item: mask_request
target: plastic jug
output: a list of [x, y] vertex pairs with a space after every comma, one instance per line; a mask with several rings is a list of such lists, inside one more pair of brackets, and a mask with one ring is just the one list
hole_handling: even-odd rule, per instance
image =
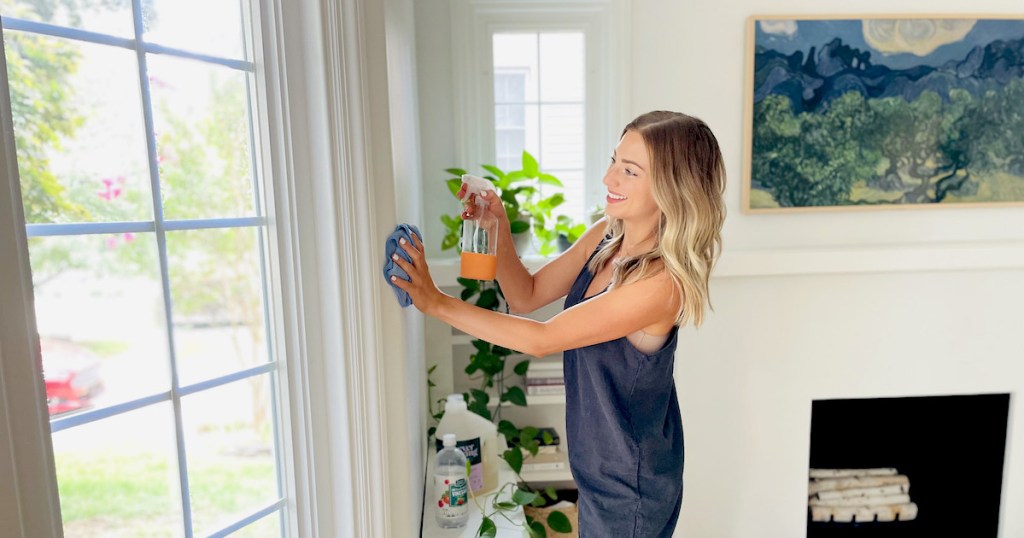
[[470, 464], [470, 488], [474, 495], [490, 493], [498, 488], [498, 476], [497, 427], [491, 422], [468, 410], [462, 394], [450, 394], [447, 399], [444, 415], [438, 425], [435, 434], [436, 448], [439, 452], [443, 447], [443, 435], [449, 433], [456, 434], [456, 447], [462, 450]]
[[467, 188], [461, 201], [465, 204], [475, 203], [475, 218], [464, 220], [462, 237], [460, 263], [460, 277], [479, 280], [492, 280], [496, 277], [497, 259], [498, 220], [486, 210], [487, 203], [480, 195], [485, 191], [496, 193], [494, 186], [489, 180], [465, 173], [461, 179]]

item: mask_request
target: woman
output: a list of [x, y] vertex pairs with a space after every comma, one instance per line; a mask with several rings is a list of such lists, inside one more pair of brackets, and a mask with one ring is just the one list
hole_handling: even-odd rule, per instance
[[[440, 292], [431, 279], [420, 242], [402, 245], [413, 263], [396, 256], [397, 263], [410, 275], [409, 281], [392, 277], [394, 284], [409, 293], [418, 309], [478, 338], [540, 358], [564, 350], [567, 436], [570, 466], [579, 491], [579, 527], [581, 537], [671, 537], [682, 501], [683, 435], [672, 373], [678, 328], [688, 321], [699, 327], [708, 298], [709, 274], [721, 248], [720, 232], [724, 219], [724, 166], [716, 138], [703, 121], [678, 113], [657, 111], [641, 115], [625, 127], [603, 181], [608, 190], [605, 217], [589, 229], [570, 249], [531, 275], [517, 257], [501, 200], [492, 194], [485, 195], [489, 212], [502, 221], [497, 278], [512, 312], [530, 312], [565, 295], [565, 310], [544, 322], [481, 309]], [[471, 202], [463, 218], [473, 218]]]

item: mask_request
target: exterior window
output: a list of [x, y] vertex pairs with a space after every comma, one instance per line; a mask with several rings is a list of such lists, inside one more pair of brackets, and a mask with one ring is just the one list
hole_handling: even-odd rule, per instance
[[222, 536], [240, 529], [247, 536], [282, 536], [285, 525], [277, 371], [268, 303], [268, 232], [263, 193], [272, 179], [262, 173], [253, 134], [262, 132], [256, 111], [248, 0], [0, 0], [8, 76], [39, 331], [62, 516], [65, 536]]
[[552, 31], [518, 32], [496, 33], [492, 36], [493, 54], [495, 138], [496, 165], [505, 170], [519, 168], [521, 152], [525, 149], [537, 158], [542, 170], [559, 178], [563, 182], [566, 202], [555, 210], [555, 214], [565, 214], [577, 221], [584, 220], [586, 155], [585, 120], [586, 115], [585, 38], [583, 31]]

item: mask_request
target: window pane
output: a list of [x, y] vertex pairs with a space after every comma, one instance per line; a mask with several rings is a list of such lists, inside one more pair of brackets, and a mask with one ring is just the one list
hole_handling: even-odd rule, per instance
[[526, 105], [496, 105], [495, 110], [495, 125], [497, 129], [524, 130], [526, 126]]
[[43, 367], [51, 415], [110, 405], [169, 390], [169, 363], [161, 280], [159, 274], [154, 234], [150, 233], [33, 238], [28, 241], [33, 274], [36, 315], [43, 358]]
[[534, 33], [498, 33], [493, 35], [492, 41], [493, 47], [493, 65], [496, 73], [502, 71], [515, 71], [524, 74], [524, 99], [535, 103], [538, 98], [538, 82], [537, 77], [539, 72], [538, 59], [538, 35]]
[[516, 72], [495, 72], [495, 104], [509, 103], [522, 103], [525, 99], [526, 71], [518, 71]]
[[582, 33], [540, 33], [540, 100], [545, 102], [558, 101], [569, 101], [578, 102], [584, 100], [584, 37]]
[[241, 5], [247, 2], [236, 0], [150, 0], [142, 2], [145, 25], [144, 40], [158, 44], [213, 56], [237, 59], [243, 59], [243, 42]]
[[499, 130], [496, 134], [496, 165], [503, 170], [507, 171], [521, 168], [521, 158], [525, 140], [525, 130], [520, 129], [518, 130]]
[[521, 168], [521, 155], [525, 145], [526, 131], [526, 105], [496, 105], [495, 109], [496, 127], [495, 139], [496, 147], [496, 165], [503, 170], [513, 170]]
[[529, 152], [536, 158], [541, 159], [541, 153], [540, 141], [541, 127], [539, 109], [540, 107], [536, 105], [525, 105], [525, 127], [524, 134], [525, 138], [524, 145], [524, 149]]
[[186, 441], [193, 525], [197, 536], [208, 534], [241, 519], [279, 498], [270, 399], [269, 373], [183, 397], [182, 414]]
[[174, 219], [250, 216], [255, 214], [253, 192], [250, 134], [245, 73], [220, 66], [150, 54], [149, 65], [156, 128], [161, 187], [165, 218]]
[[542, 131], [541, 136], [542, 159], [539, 163], [543, 169], [582, 169], [584, 165], [584, 134], [585, 130], [583, 109], [583, 105], [542, 105], [540, 111]]
[[178, 466], [175, 454], [174, 423], [171, 406], [166, 402], [58, 432], [52, 435], [54, 456], [65, 536], [78, 538], [139, 537], [178, 537], [183, 535]]
[[181, 384], [185, 385], [255, 366], [268, 361], [259, 255], [257, 239], [258, 228], [234, 228], [167, 232], [168, 262], [173, 309], [175, 349]]
[[562, 191], [565, 197], [565, 202], [553, 210], [554, 215], [567, 215], [576, 222], [589, 222], [585, 217], [584, 207], [585, 193], [584, 175], [583, 170], [558, 170], [544, 169], [556, 177], [563, 183], [564, 187]]
[[152, 219], [152, 201], [137, 66], [132, 51], [15, 31], [6, 31], [5, 45], [20, 176], [26, 219], [29, 223], [146, 220]]
[[134, 33], [130, 1], [107, 1], [99, 2], [84, 0], [0, 0], [0, 14], [7, 16], [114, 35], [121, 37], [132, 37]]

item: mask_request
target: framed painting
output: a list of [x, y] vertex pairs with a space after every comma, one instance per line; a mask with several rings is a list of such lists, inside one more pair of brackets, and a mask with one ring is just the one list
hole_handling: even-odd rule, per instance
[[921, 16], [889, 16], [881, 17], [751, 17], [748, 22], [748, 56], [746, 66], [746, 127], [742, 209], [749, 213], [835, 209], [914, 208], [948, 206], [1024, 204], [1024, 18]]

